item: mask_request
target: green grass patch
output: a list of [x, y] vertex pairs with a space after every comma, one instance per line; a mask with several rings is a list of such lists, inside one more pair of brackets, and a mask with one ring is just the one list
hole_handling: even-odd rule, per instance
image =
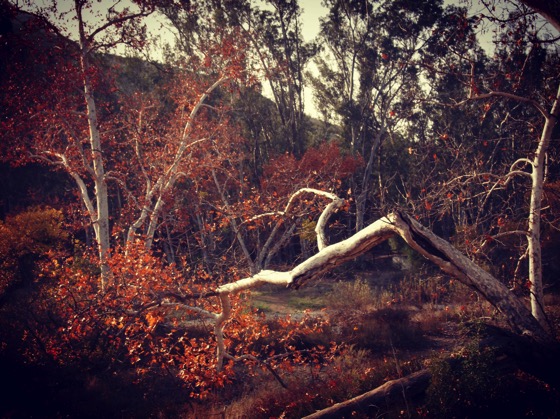
[[319, 297], [293, 296], [288, 299], [288, 306], [296, 310], [308, 310], [306, 309], [315, 310], [319, 310], [325, 307], [325, 303], [323, 298]]

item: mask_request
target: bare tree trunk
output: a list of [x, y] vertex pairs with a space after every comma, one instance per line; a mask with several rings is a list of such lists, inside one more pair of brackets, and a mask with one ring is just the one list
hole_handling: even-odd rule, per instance
[[[86, 103], [88, 127], [89, 127], [89, 140], [91, 149], [92, 167], [92, 173], [95, 189], [94, 193], [96, 204], [96, 210], [95, 214], [90, 214], [92, 221], [97, 242], [100, 267], [101, 272], [100, 277], [102, 291], [106, 289], [110, 275], [110, 269], [108, 263], [111, 251], [110, 242], [109, 210], [108, 195], [103, 158], [103, 154], [98, 122], [96, 103], [94, 99], [89, 74], [89, 44], [84, 31], [84, 23], [82, 19], [82, 7], [80, 2], [76, 1], [76, 9], [79, 26], [80, 37], [81, 63], [80, 61], [83, 82], [84, 98]], [[83, 190], [82, 197], [84, 197]]]
[[502, 313], [512, 329], [519, 334], [529, 335], [537, 341], [548, 341], [551, 337], [546, 330], [533, 316], [522, 300], [520, 299], [502, 283], [480, 267], [446, 241], [424, 227], [411, 217], [403, 214], [398, 214], [394, 219], [394, 226], [398, 233], [411, 247], [436, 264], [445, 272], [455, 277], [463, 283], [476, 290]]
[[178, 178], [178, 173], [182, 163], [184, 162], [185, 155], [189, 149], [198, 144], [207, 140], [206, 138], [198, 139], [195, 140], [191, 138], [191, 133], [194, 123], [199, 111], [211, 93], [226, 81], [229, 80], [229, 76], [222, 75], [210, 86], [202, 94], [194, 105], [184, 126], [177, 150], [172, 161], [164, 172], [160, 176], [152, 187], [148, 177], [146, 186], [145, 203], [138, 218], [129, 227], [127, 235], [127, 244], [130, 244], [136, 236], [138, 229], [148, 222], [144, 245], [146, 249], [151, 249], [161, 214], [164, 204], [163, 196], [173, 188]]
[[[549, 328], [544, 308], [544, 298], [542, 282], [542, 261], [540, 237], [541, 231], [541, 224], [543, 189], [545, 178], [546, 155], [549, 147], [554, 128], [560, 115], [560, 85], [550, 111], [546, 110], [540, 103], [532, 99], [505, 92], [493, 91], [472, 97], [466, 100], [478, 100], [496, 97], [504, 98], [522, 103], [528, 103], [537, 109], [544, 118], [544, 126], [533, 158], [521, 158], [514, 162], [506, 176], [506, 183], [515, 176], [520, 176], [531, 179], [531, 192], [529, 208], [527, 232], [529, 269], [528, 274], [530, 289], [531, 314], [545, 329]], [[517, 168], [518, 164], [528, 165], [532, 171], [528, 172]]]
[[364, 222], [366, 207], [366, 203], [370, 192], [373, 188], [373, 166], [375, 161], [375, 157], [378, 153], [383, 136], [385, 135], [386, 129], [385, 125], [384, 125], [373, 140], [370, 150], [369, 158], [364, 171], [361, 184], [362, 190], [356, 199], [356, 232], [357, 232], [364, 228]]
[[528, 224], [528, 245], [529, 267], [529, 275], [531, 299], [531, 308], [532, 314], [539, 322], [543, 327], [548, 328], [547, 320], [544, 308], [544, 299], [542, 281], [542, 267], [541, 244], [540, 238], [543, 186], [545, 179], [545, 158], [553, 131], [560, 113], [560, 105], [559, 101], [560, 91], [560, 87], [558, 93], [551, 110], [550, 114], [545, 115], [545, 124], [541, 136], [532, 164], [532, 171], [531, 175], [532, 183]]
[[233, 231], [235, 234], [236, 240], [240, 247], [246, 260], [248, 266], [252, 274], [256, 274], [260, 269], [261, 271], [261, 266], [257, 266], [251, 255], [237, 222], [235, 218], [231, 216], [232, 212], [230, 208], [229, 202], [221, 186], [214, 170], [212, 170], [212, 174], [215, 185], [218, 190], [223, 204], [227, 210], [227, 216]]

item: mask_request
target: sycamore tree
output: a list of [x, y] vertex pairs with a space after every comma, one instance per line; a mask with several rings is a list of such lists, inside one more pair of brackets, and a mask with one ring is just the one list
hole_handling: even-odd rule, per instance
[[[4, 97], [9, 119], [5, 120], [4, 132], [16, 141], [25, 136], [28, 140], [27, 144], [17, 143], [14, 157], [20, 159], [36, 159], [61, 168], [71, 176], [75, 183], [95, 234], [98, 250], [102, 289], [106, 287], [110, 274], [107, 264], [111, 251], [109, 216], [109, 200], [105, 151], [108, 147], [107, 142], [114, 141], [114, 135], [105, 133], [104, 126], [110, 113], [107, 103], [99, 103], [100, 92], [95, 92], [103, 76], [95, 65], [95, 54], [120, 43], [139, 44], [145, 42], [145, 30], [141, 23], [142, 19], [154, 11], [153, 4], [140, 4], [135, 10], [110, 8], [105, 15], [98, 16], [93, 3], [77, 0], [67, 9], [65, 5], [54, 2], [36, 9], [32, 2], [25, 4], [33, 13], [28, 13], [8, 4], [7, 7], [18, 32], [19, 38], [12, 50], [8, 50], [6, 58], [7, 66]], [[23, 67], [30, 63], [37, 72], [34, 84], [20, 78], [29, 74]], [[64, 36], [73, 33], [74, 43]]]
[[[113, 7], [99, 12], [94, 2], [77, 1], [68, 9], [66, 4], [56, 4], [35, 10], [29, 4], [32, 14], [7, 6], [19, 32], [14, 34], [14, 48], [6, 52], [7, 67], [4, 90], [6, 117], [3, 122], [8, 141], [3, 144], [11, 161], [41, 161], [68, 173], [75, 183], [97, 243], [102, 291], [108, 287], [111, 276], [108, 264], [113, 244], [111, 218], [118, 219], [120, 214], [110, 214], [110, 183], [121, 189], [128, 203], [126, 216], [119, 219], [129, 223], [125, 235], [125, 243], [133, 242], [142, 230], [145, 247], [151, 248], [165, 201], [179, 178], [187, 176], [185, 162], [190, 152], [196, 145], [213, 140], [225, 123], [198, 123], [197, 119], [208, 97], [220, 86], [243, 79], [243, 47], [234, 43], [234, 34], [222, 33], [214, 45], [206, 45], [205, 53], [192, 56], [185, 71], [176, 70], [169, 85], [166, 109], [158, 108], [139, 93], [121, 94], [101, 54], [121, 44], [140, 49], [148, 41], [142, 19], [155, 11], [155, 3], [140, 2], [128, 8]], [[37, 72], [35, 79], [25, 68], [27, 64]], [[132, 178], [130, 168], [131, 163], [140, 176]], [[68, 40], [68, 34], [77, 38], [77, 42]]]
[[[529, 200], [527, 222], [524, 234], [527, 240], [526, 255], [528, 262], [528, 286], [530, 294], [532, 315], [545, 327], [549, 327], [544, 305], [541, 236], [543, 222], [552, 219], [543, 207], [544, 193], [546, 184], [557, 180], [557, 174], [551, 170], [550, 156], [555, 154], [551, 147], [551, 141], [557, 131], [555, 130], [560, 112], [560, 83], [555, 75], [549, 76], [546, 71], [548, 68], [557, 69], [558, 63], [557, 57], [558, 51], [556, 39], [558, 18], [547, 12], [542, 15], [556, 28], [552, 34], [546, 26], [542, 28], [542, 21], [529, 13], [535, 10], [542, 13], [543, 9], [538, 2], [524, 2], [535, 9], [518, 8], [508, 12], [505, 27], [508, 35], [514, 39], [515, 43], [510, 49], [508, 58], [503, 60], [505, 69], [505, 80], [500, 84], [495, 84], [485, 91], [473, 92], [469, 100], [485, 100], [488, 106], [497, 101], [505, 101], [531, 108], [539, 114], [540, 121], [535, 123], [530, 119], [526, 121], [531, 150], [525, 156], [521, 156], [511, 164], [510, 168], [503, 178], [492, 186], [491, 190], [509, 183], [513, 178], [520, 177], [529, 185]], [[524, 81], [534, 78], [538, 79], [539, 74], [542, 78], [540, 88], [534, 93], [524, 88]], [[496, 16], [489, 15], [491, 20], [497, 20]], [[539, 68], [534, 65], [535, 61], [540, 64]]]
[[[27, 12], [7, 5], [16, 30], [7, 33], [10, 48], [4, 49], [7, 77], [3, 79], [2, 112], [5, 157], [15, 165], [37, 160], [69, 175], [81, 200], [87, 228], [93, 228], [98, 257], [91, 257], [82, 248], [69, 255], [52, 251], [36, 274], [44, 285], [31, 308], [31, 320], [22, 336], [29, 346], [25, 353], [35, 361], [40, 353], [62, 364], [75, 365], [102, 352], [111, 362], [127, 361], [139, 373], [167, 364], [200, 396], [210, 387], [223, 384], [233, 368], [223, 360], [232, 360], [233, 352], [224, 350], [225, 342], [239, 347], [240, 359], [256, 360], [250, 342], [268, 334], [253, 326], [255, 319], [252, 313], [241, 314], [242, 324], [231, 334], [238, 337], [224, 341], [222, 331], [235, 303], [228, 300], [209, 300], [215, 287], [239, 277], [244, 265], [256, 274], [292, 235], [295, 227], [289, 225], [297, 206], [298, 215], [313, 214], [320, 207], [306, 208], [312, 200], [276, 199], [305, 183], [327, 188], [339, 187], [338, 172], [348, 173], [336, 146], [322, 148], [298, 163], [292, 157], [285, 161], [286, 169], [303, 167], [295, 185], [281, 176], [269, 182], [270, 196], [260, 205], [257, 190], [247, 191], [243, 171], [243, 140], [229, 121], [227, 101], [237, 93], [236, 84], [253, 82], [246, 74], [243, 40], [235, 30], [217, 31], [184, 61], [162, 69], [161, 84], [149, 92], [119, 83], [117, 75], [123, 59], [101, 53], [123, 42], [140, 49], [143, 31], [139, 20], [153, 10], [152, 3], [137, 11], [109, 9], [91, 22], [85, 16], [95, 5], [78, 1], [67, 11], [55, 7]], [[186, 218], [195, 220], [200, 251], [218, 253], [220, 233], [233, 238], [242, 250], [245, 262], [233, 258], [218, 269], [216, 264], [202, 267], [182, 254], [170, 258], [164, 265], [153, 251], [158, 230], [178, 211], [177, 185], [189, 202], [185, 207], [193, 210]], [[195, 315], [216, 322], [216, 343], [190, 336], [185, 330]], [[257, 225], [264, 219], [276, 225], [262, 247], [248, 242]], [[280, 346], [290, 347], [296, 335], [318, 329], [317, 324], [296, 331], [300, 323], [288, 322], [285, 336], [278, 336]], [[77, 26], [78, 44], [63, 36], [68, 29], [60, 24], [66, 17]], [[318, 192], [312, 188], [295, 194], [312, 197]], [[330, 192], [318, 194], [332, 200]], [[252, 249], [259, 253], [253, 260]], [[226, 312], [216, 314], [220, 306]], [[167, 330], [162, 336], [160, 324]]]
[[[230, 315], [229, 298], [236, 293], [266, 283], [298, 287], [339, 265], [355, 258], [395, 234], [400, 235], [410, 246], [435, 263], [445, 272], [456, 277], [479, 292], [505, 316], [513, 330], [521, 334], [529, 335], [539, 342], [551, 342], [551, 337], [547, 331], [547, 325], [535, 311], [535, 307], [543, 307], [542, 302], [532, 304], [533, 314], [526, 306], [522, 297], [518, 296], [500, 281], [457, 250], [447, 242], [424, 228], [413, 218], [401, 212], [394, 212], [364, 228], [359, 234], [327, 247], [323, 241], [325, 222], [317, 223], [318, 252], [287, 271], [264, 270], [242, 279], [219, 287], [208, 295], [219, 296], [222, 308], [221, 314], [217, 314], [216, 320], [219, 348], [223, 342], [220, 336]], [[468, 101], [480, 101], [491, 98], [509, 99], [534, 106], [544, 119], [541, 134], [536, 140], [536, 148], [532, 159], [521, 157], [511, 162], [511, 170], [499, 175], [479, 172], [470, 178], [481, 178], [486, 181], [497, 179], [486, 187], [483, 200], [495, 193], [498, 188], [507, 186], [509, 179], [518, 176], [532, 179], [530, 214], [539, 214], [543, 181], [543, 172], [536, 176], [544, 165], [543, 159], [549, 145], [550, 138], [558, 112], [556, 91], [539, 99], [543, 104], [535, 99], [528, 99], [517, 94], [493, 90], [481, 91], [493, 84], [479, 84], [481, 78], [476, 78], [478, 69], [469, 53], [473, 51], [467, 49], [462, 52], [455, 50], [451, 52], [459, 57], [459, 64], [468, 72], [462, 73], [458, 70], [456, 76], [460, 74], [458, 91], [469, 94]], [[530, 215], [528, 233], [529, 253], [538, 256], [539, 236], [539, 228], [535, 228], [535, 215]], [[342, 205], [337, 195], [302, 189], [303, 192], [327, 196], [333, 201], [320, 216], [325, 221]], [[224, 357], [228, 357], [227, 347], [218, 350], [219, 366]], [[518, 164], [533, 168], [529, 171], [518, 170]], [[459, 19], [456, 23], [470, 25], [469, 21]], [[539, 283], [538, 277], [530, 281], [531, 286]], [[531, 295], [537, 295], [538, 291], [532, 290]], [[537, 266], [534, 261], [531, 269]]]
[[[485, 13], [469, 18], [466, 9], [455, 9], [447, 18], [455, 24], [437, 29], [442, 41], [425, 58], [424, 64], [428, 70], [428, 80], [437, 96], [426, 103], [429, 129], [423, 129], [424, 139], [411, 146], [416, 158], [422, 158], [423, 146], [434, 159], [434, 170], [426, 171], [425, 203], [433, 214], [446, 214], [453, 218], [457, 243], [475, 259], [496, 264], [491, 268], [515, 288], [519, 282], [529, 291], [532, 314], [544, 327], [548, 327], [543, 298], [543, 272], [541, 235], [543, 228], [554, 230], [553, 187], [557, 179], [557, 169], [554, 163], [557, 152], [551, 145], [558, 114], [558, 82], [557, 78], [558, 52], [554, 35], [546, 24], [531, 10], [518, 3], [503, 9], [489, 8]], [[474, 42], [477, 27], [486, 30], [489, 21], [495, 28], [495, 52], [491, 59]], [[504, 259], [512, 260], [510, 264], [504, 263]]]

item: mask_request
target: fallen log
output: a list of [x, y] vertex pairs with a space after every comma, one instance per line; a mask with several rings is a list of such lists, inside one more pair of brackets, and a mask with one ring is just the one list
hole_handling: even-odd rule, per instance
[[334, 405], [305, 417], [307, 419], [338, 419], [346, 417], [352, 417], [352, 412], [358, 412], [368, 414], [374, 414], [389, 407], [399, 405], [404, 405], [413, 399], [423, 396], [430, 383], [431, 378], [431, 374], [429, 370], [423, 369], [405, 377], [389, 381], [382, 385], [368, 392], [356, 397]]

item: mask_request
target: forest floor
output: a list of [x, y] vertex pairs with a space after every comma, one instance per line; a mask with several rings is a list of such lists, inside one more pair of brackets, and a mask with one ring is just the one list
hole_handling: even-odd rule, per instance
[[[287, 315], [297, 318], [307, 316], [324, 316], [329, 318], [337, 339], [360, 351], [365, 350], [368, 357], [359, 359], [361, 369], [371, 366], [384, 374], [379, 384], [372, 381], [373, 388], [388, 380], [403, 377], [417, 370], [447, 364], [449, 359], [464, 359], [464, 365], [458, 371], [440, 370], [439, 385], [434, 394], [438, 401], [430, 406], [421, 404], [417, 412], [408, 411], [408, 417], [467, 417], [462, 415], [477, 417], [493, 417], [500, 412], [513, 417], [560, 417], [560, 400], [557, 392], [538, 379], [515, 368], [503, 370], [495, 366], [493, 349], [478, 345], [501, 328], [508, 330], [498, 312], [488, 303], [458, 282], [439, 276], [426, 276], [422, 279], [404, 277], [401, 272], [365, 273], [352, 280], [323, 280], [296, 290], [267, 286], [251, 292], [251, 305], [271, 320]], [[551, 325], [556, 331], [560, 331], [560, 295], [551, 292], [546, 299]], [[236, 412], [235, 406], [225, 405], [223, 411]], [[392, 412], [385, 417], [401, 417], [399, 413]], [[353, 333], [349, 323], [356, 326]], [[246, 398], [259, 398], [258, 394]]]
[[307, 311], [315, 315], [322, 315], [323, 311], [326, 307], [325, 296], [332, 292], [333, 286], [333, 282], [323, 281], [319, 282], [319, 283], [296, 290], [280, 287], [266, 286], [251, 292], [253, 307], [262, 312], [268, 316], [281, 316], [286, 315], [301, 316]]
[[[361, 307], [369, 313], [384, 311], [382, 320], [390, 329], [393, 322], [402, 322], [402, 318], [392, 319], [387, 316], [386, 306], [405, 314], [411, 327], [417, 326], [422, 335], [417, 337], [423, 343], [413, 342], [409, 345], [403, 344], [398, 345], [411, 356], [426, 357], [438, 351], [450, 351], [459, 345], [459, 341], [464, 331], [460, 320], [456, 314], [461, 311], [461, 304], [457, 302], [448, 305], [432, 303], [408, 304], [404, 303], [392, 305], [384, 301], [377, 301], [373, 306]], [[341, 282], [325, 279], [314, 284], [303, 287], [297, 290], [272, 286], [266, 286], [251, 292], [251, 303], [253, 307], [265, 314], [266, 318], [273, 319], [285, 316], [299, 319], [305, 315], [310, 316], [325, 316], [332, 315], [332, 307], [328, 307], [334, 299], [347, 299], [342, 305], [347, 304], [350, 311], [355, 308], [351, 295], [344, 295], [338, 296], [337, 285]], [[398, 272], [389, 272], [381, 275], [384, 283]]]
[[[500, 402], [500, 411], [510, 417], [520, 417], [533, 412], [533, 417], [560, 417], [560, 401], [555, 390], [527, 375], [506, 373], [498, 378], [487, 374], [485, 352], [473, 352], [472, 324], [499, 324], [499, 317], [493, 308], [457, 283], [446, 278], [428, 275], [421, 279], [404, 277], [400, 272], [376, 272], [359, 275], [351, 280], [345, 274], [308, 284], [298, 290], [267, 286], [251, 291], [249, 299], [251, 306], [264, 314], [271, 328], [277, 319], [287, 316], [298, 319], [308, 316], [321, 316], [330, 320], [331, 329], [325, 331], [324, 341], [346, 344], [349, 350], [317, 376], [304, 367], [282, 375], [290, 388], [283, 390], [267, 371], [255, 377], [241, 374], [242, 380], [202, 401], [185, 401], [184, 391], [170, 378], [143, 385], [133, 385], [126, 375], [110, 377], [108, 373], [90, 377], [74, 376], [72, 371], [40, 369], [0, 362], [1, 381], [12, 390], [3, 394], [5, 403], [13, 407], [4, 411], [0, 405], [0, 417], [117, 417], [121, 418], [158, 417], [206, 418], [211, 417], [243, 418], [272, 417], [301, 417], [313, 411], [373, 389], [387, 381], [406, 376], [439, 360], [469, 356], [471, 368], [447, 377], [440, 394], [447, 412], [439, 417], [464, 417], [463, 411], [472, 399], [489, 405], [487, 412], [473, 411], [471, 417], [493, 417], [492, 402], [485, 395], [490, 394]], [[550, 293], [547, 297], [547, 311], [556, 330], [560, 330], [560, 295]], [[285, 408], [302, 402], [302, 396], [314, 385], [327, 394], [321, 404], [316, 399], [288, 413]], [[435, 417], [428, 410], [406, 411], [407, 417]], [[337, 377], [346, 379], [340, 388], [329, 389], [326, 384]], [[477, 388], [461, 387], [460, 376], [477, 383]], [[402, 417], [399, 410], [383, 417]], [[451, 387], [460, 389], [451, 395], [444, 392]], [[497, 392], [504, 388], [509, 397]], [[464, 351], [470, 346], [470, 354]]]

